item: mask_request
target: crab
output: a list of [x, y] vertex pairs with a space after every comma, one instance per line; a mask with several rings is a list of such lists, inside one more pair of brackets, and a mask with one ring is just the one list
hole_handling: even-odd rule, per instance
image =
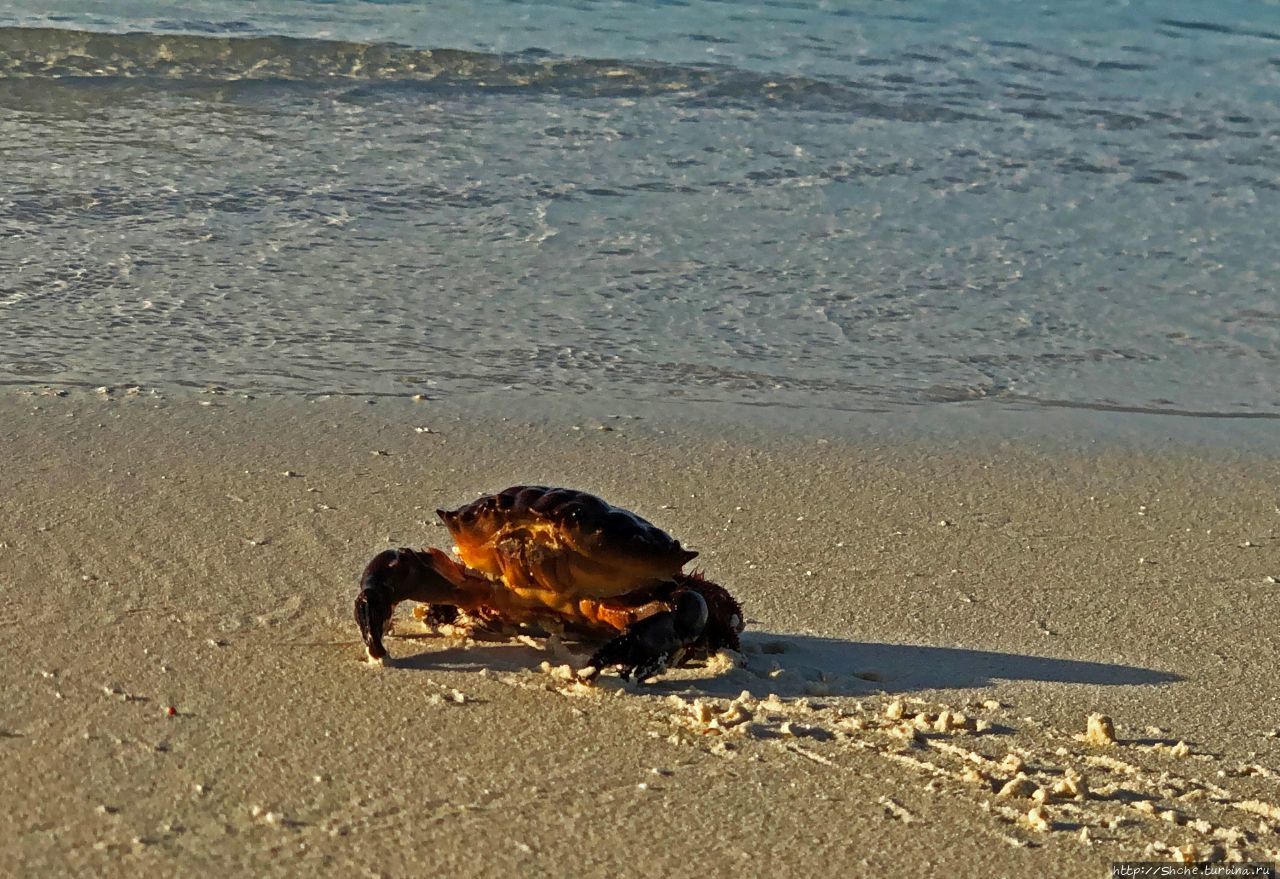
[[698, 554], [639, 516], [585, 492], [571, 489], [518, 485], [478, 499], [453, 511], [436, 510], [454, 540], [459, 563], [438, 548], [385, 550], [372, 559], [363, 572], [354, 610], [370, 662], [382, 662], [387, 653], [382, 639], [397, 603], [411, 600], [427, 605], [426, 619], [451, 622], [460, 611], [475, 619], [562, 630], [601, 644], [579, 675], [590, 682], [604, 669], [616, 667], [624, 678], [643, 682], [676, 664], [711, 655], [722, 648], [739, 649], [739, 634], [745, 626], [740, 605], [723, 587], [683, 568]]

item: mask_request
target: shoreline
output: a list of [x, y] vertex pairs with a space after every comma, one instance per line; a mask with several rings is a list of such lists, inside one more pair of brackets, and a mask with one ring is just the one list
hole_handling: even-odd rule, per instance
[[[1101, 872], [1109, 860], [1171, 859], [1178, 845], [1276, 858], [1277, 699], [1268, 674], [1280, 658], [1261, 633], [1280, 608], [1279, 457], [1249, 453], [1000, 439], [984, 443], [870, 436], [707, 435], [674, 418], [611, 419], [486, 408], [483, 418], [452, 401], [306, 403], [207, 395], [102, 399], [93, 393], [0, 399], [0, 447], [8, 458], [0, 523], [0, 578], [10, 599], [0, 621], [18, 659], [5, 670], [4, 785], [30, 795], [0, 820], [0, 866], [121, 874], [219, 865], [271, 876], [311, 869], [405, 875], [435, 868], [472, 876], [505, 869], [631, 873], [641, 858], [676, 871], [697, 853], [712, 876], [740, 872], [768, 854], [767, 838], [788, 844], [789, 865], [866, 875], [928, 861], [958, 875]], [[384, 546], [440, 543], [432, 511], [520, 481], [571, 484], [633, 509], [702, 553], [697, 563], [743, 601], [749, 622], [742, 660], [682, 670], [641, 689], [607, 683], [581, 693], [555, 670], [582, 659], [541, 642], [463, 642], [425, 633], [401, 610], [389, 669], [364, 665], [349, 608], [360, 566]], [[1085, 773], [1096, 796], [1047, 802], [1048, 826], [1036, 828], [1031, 798], [998, 794], [1018, 774], [998, 767], [1013, 753], [1031, 784], [1048, 791], [1069, 772]], [[1073, 738], [1094, 711], [1113, 717], [1121, 743], [1099, 749]], [[700, 718], [726, 716], [743, 690], [752, 722], [716, 731]], [[987, 723], [987, 730], [948, 727], [943, 711]], [[477, 833], [492, 839], [483, 854], [467, 854]]]
[[980, 399], [906, 403], [864, 401], [847, 409], [708, 399], [631, 399], [595, 391], [553, 393], [506, 389], [472, 392], [340, 393], [323, 391], [301, 394], [232, 390], [214, 384], [203, 388], [138, 386], [129, 383], [105, 386], [0, 384], [0, 405], [39, 405], [42, 398], [173, 407], [188, 405], [294, 409], [317, 405], [376, 406], [380, 419], [399, 424], [440, 417], [483, 422], [505, 417], [539, 428], [625, 429], [653, 436], [674, 432], [711, 441], [726, 433], [758, 445], [820, 440], [863, 446], [897, 447], [903, 444], [982, 451], [1012, 443], [1053, 453], [1094, 454], [1100, 450], [1238, 457], [1280, 458], [1279, 417], [1268, 413], [1224, 413], [1150, 409], [1053, 401]]

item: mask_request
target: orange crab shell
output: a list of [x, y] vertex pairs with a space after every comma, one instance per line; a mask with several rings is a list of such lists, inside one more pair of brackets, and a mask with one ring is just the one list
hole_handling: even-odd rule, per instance
[[510, 590], [534, 603], [554, 608], [581, 599], [603, 599], [619, 596], [672, 579], [698, 553], [684, 549], [677, 540], [639, 516], [581, 491], [537, 486], [515, 486], [493, 495], [488, 495], [453, 511], [437, 510], [452, 535], [459, 558], [468, 567], [494, 579], [501, 579]]

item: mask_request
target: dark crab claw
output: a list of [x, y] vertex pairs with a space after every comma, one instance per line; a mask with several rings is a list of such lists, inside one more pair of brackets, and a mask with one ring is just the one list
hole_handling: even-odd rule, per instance
[[633, 679], [638, 683], [662, 673], [677, 654], [696, 641], [702, 634], [708, 622], [708, 607], [703, 597], [697, 591], [687, 590], [677, 593], [672, 610], [657, 613], [636, 622], [621, 635], [601, 647], [591, 658], [581, 674], [585, 681], [594, 680], [604, 668], [617, 667], [624, 679]]
[[386, 650], [381, 639], [391, 612], [379, 601], [376, 595], [371, 598], [369, 593], [362, 590], [358, 595], [355, 602], [355, 617], [370, 660], [382, 660], [386, 655]]
[[406, 548], [384, 550], [371, 560], [362, 574], [360, 589], [355, 600], [354, 615], [371, 661], [380, 662], [387, 654], [382, 638], [389, 628], [393, 612], [400, 602], [410, 600], [434, 606], [438, 605], [454, 607], [464, 598], [452, 582], [440, 572], [441, 565], [453, 572], [462, 569], [438, 550], [429, 549], [421, 552]]
[[354, 604], [354, 614], [370, 660], [381, 661], [387, 654], [382, 638], [389, 625], [394, 606], [392, 599], [393, 587], [393, 572], [399, 561], [399, 550], [386, 550], [374, 558], [365, 569], [361, 579], [361, 587]]

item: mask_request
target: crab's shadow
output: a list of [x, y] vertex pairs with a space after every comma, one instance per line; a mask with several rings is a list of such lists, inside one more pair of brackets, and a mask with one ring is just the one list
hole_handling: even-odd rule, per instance
[[[1137, 666], [968, 649], [855, 641], [807, 635], [749, 632], [743, 636], [743, 665], [736, 667], [713, 660], [706, 664], [672, 670], [642, 688], [647, 691], [733, 697], [745, 690], [758, 698], [773, 693], [781, 697], [860, 695], [928, 690], [983, 688], [1001, 680], [1108, 686], [1165, 684], [1182, 680], [1177, 674]], [[515, 640], [430, 649], [396, 659], [394, 665], [400, 669], [474, 671], [487, 668], [494, 672], [538, 669], [543, 662], [581, 666], [589, 655], [573, 645], [574, 653], [553, 655]]]

